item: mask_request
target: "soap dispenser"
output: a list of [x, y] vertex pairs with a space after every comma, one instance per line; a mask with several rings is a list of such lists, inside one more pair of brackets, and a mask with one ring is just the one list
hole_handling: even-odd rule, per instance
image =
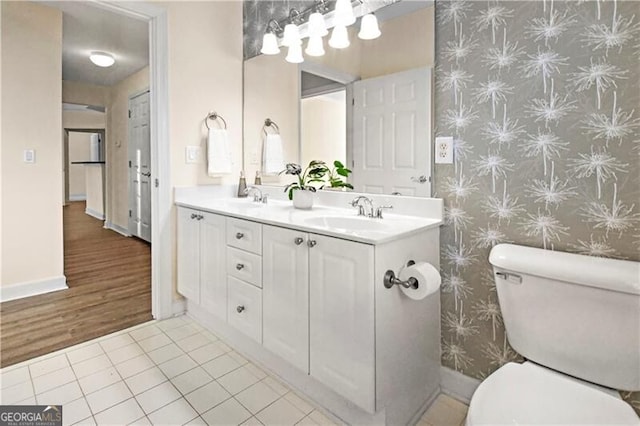
[[238, 190], [237, 194], [238, 198], [243, 198], [247, 197], [247, 190], [246, 179], [243, 171], [240, 172], [240, 177], [239, 181]]
[[254, 184], [257, 185], [262, 185], [261, 175], [260, 171], [256, 171], [255, 179]]

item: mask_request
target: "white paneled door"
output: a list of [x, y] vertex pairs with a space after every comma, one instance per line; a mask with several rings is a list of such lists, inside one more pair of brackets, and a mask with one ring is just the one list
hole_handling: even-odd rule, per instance
[[334, 238], [310, 234], [309, 267], [310, 300], [310, 375], [372, 414], [375, 411], [375, 383], [374, 276], [374, 253], [373, 246]]
[[403, 195], [430, 196], [431, 192], [430, 161], [431, 153], [431, 70], [427, 68], [419, 68], [394, 74], [358, 81], [353, 84], [353, 135], [352, 182], [357, 191], [388, 194], [397, 192]]
[[150, 156], [150, 115], [149, 90], [129, 99], [129, 146], [128, 150], [129, 158], [129, 232], [133, 235], [151, 243], [151, 179]]
[[299, 231], [264, 225], [263, 230], [263, 345], [307, 374], [309, 370], [309, 301], [308, 234]]

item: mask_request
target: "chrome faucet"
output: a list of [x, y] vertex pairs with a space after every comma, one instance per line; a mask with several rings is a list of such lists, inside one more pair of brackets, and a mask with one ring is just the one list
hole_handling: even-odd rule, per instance
[[244, 192], [248, 195], [251, 195], [252, 190], [254, 192], [253, 197], [253, 201], [256, 202], [265, 202], [266, 204], [266, 198], [258, 187], [254, 186], [250, 186], [246, 188]]
[[[358, 207], [358, 216], [362, 216], [373, 217], [374, 213], [373, 210], [373, 203], [371, 199], [365, 196], [361, 195], [353, 199], [350, 203], [352, 207]], [[366, 205], [361, 204], [362, 201]]]

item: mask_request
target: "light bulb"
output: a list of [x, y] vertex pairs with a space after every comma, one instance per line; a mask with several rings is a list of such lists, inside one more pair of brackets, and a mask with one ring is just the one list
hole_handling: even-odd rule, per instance
[[108, 67], [112, 66], [115, 62], [114, 58], [111, 54], [103, 52], [91, 52], [89, 58], [91, 62], [100, 67]]
[[304, 62], [304, 59], [302, 55], [302, 49], [300, 44], [294, 44], [288, 47], [288, 53], [285, 59], [287, 62], [294, 63], [300, 63]]
[[280, 53], [280, 50], [278, 46], [276, 35], [269, 32], [264, 34], [263, 39], [262, 47], [260, 52], [266, 55], [276, 55]]
[[323, 15], [319, 12], [315, 12], [309, 16], [308, 27], [309, 36], [311, 37], [318, 36], [322, 37], [328, 34], [326, 26]]
[[335, 14], [334, 21], [336, 25], [349, 26], [356, 22], [356, 20], [351, 2], [351, 0], [337, 0], [335, 7]]
[[338, 25], [333, 28], [331, 37], [329, 41], [329, 45], [334, 48], [339, 49], [347, 48], [350, 44], [346, 27], [341, 25]]
[[377, 19], [375, 15], [371, 13], [362, 16], [360, 30], [358, 34], [358, 38], [365, 40], [370, 40], [378, 38], [381, 34], [379, 28]]
[[309, 38], [309, 39], [305, 53], [310, 56], [324, 56], [325, 52], [323, 45], [323, 41], [322, 37], [318, 36], [313, 36]]
[[282, 43], [283, 46], [289, 47], [293, 45], [300, 45], [301, 41], [298, 27], [295, 24], [291, 23], [286, 25], [284, 29], [284, 33]]

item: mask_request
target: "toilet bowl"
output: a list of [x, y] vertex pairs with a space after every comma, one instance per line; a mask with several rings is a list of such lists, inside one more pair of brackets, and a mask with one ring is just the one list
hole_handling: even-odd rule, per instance
[[480, 384], [472, 397], [467, 416], [467, 425], [524, 425], [528, 424], [603, 425], [640, 425], [640, 419], [615, 389], [630, 391], [640, 391], [640, 263], [636, 262], [598, 258], [501, 243], [492, 249], [489, 260], [493, 266], [497, 291], [509, 344], [528, 361], [521, 363], [506, 363]]
[[610, 425], [640, 425], [640, 420], [629, 404], [623, 401], [617, 392], [564, 375], [531, 362], [525, 362], [524, 364], [508, 363], [494, 372], [479, 386], [474, 394], [468, 410], [466, 422], [466, 426], [491, 425], [530, 425], [534, 424], [545, 425], [591, 425], [595, 424]]

